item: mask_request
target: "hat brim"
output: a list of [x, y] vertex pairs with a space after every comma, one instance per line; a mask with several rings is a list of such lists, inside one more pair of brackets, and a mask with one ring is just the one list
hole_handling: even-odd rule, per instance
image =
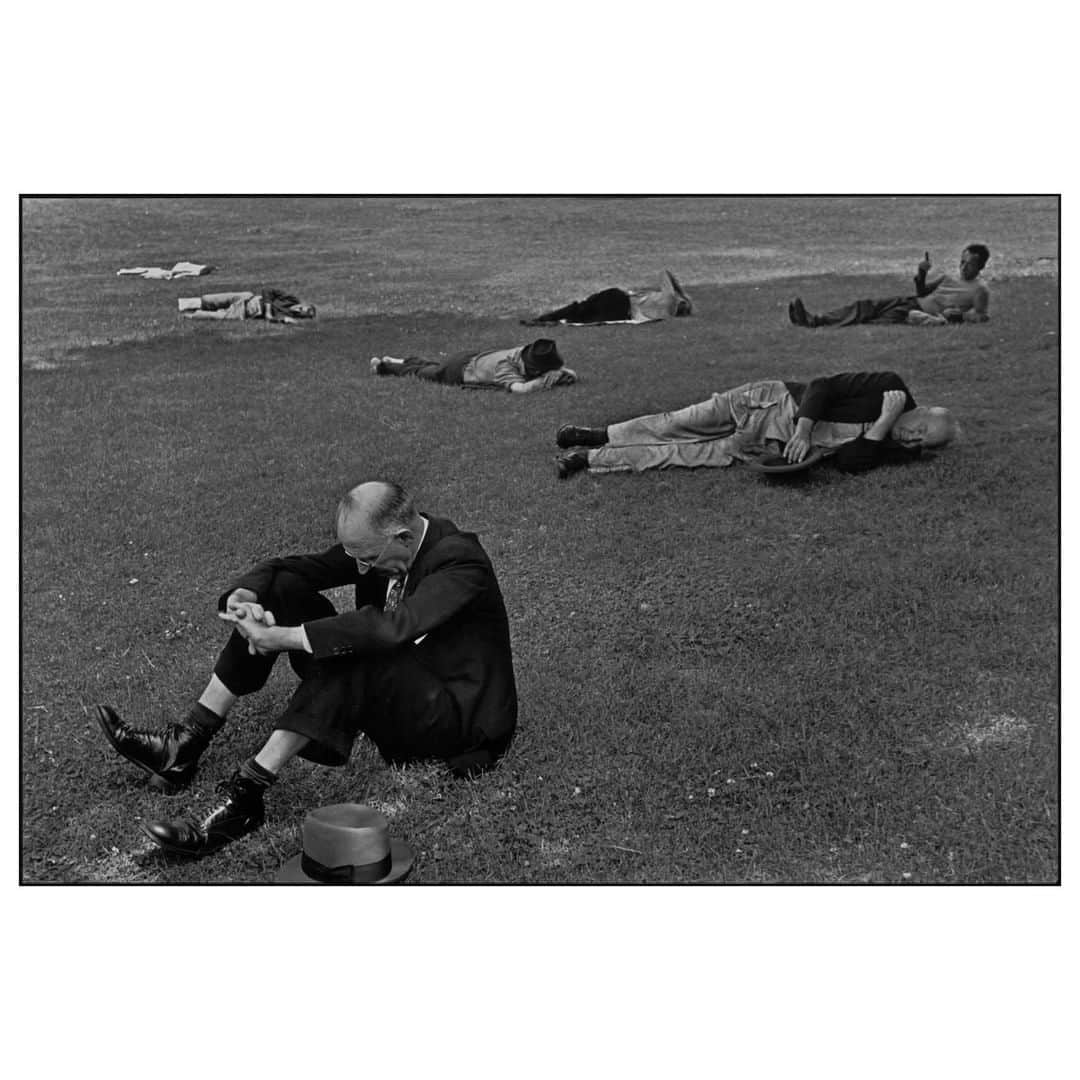
[[814, 450], [798, 463], [790, 463], [781, 455], [773, 455], [749, 460], [745, 463], [755, 471], [764, 475], [781, 475], [802, 472], [808, 469], [822, 460], [826, 453], [824, 449], [819, 448]]
[[[411, 870], [415, 859], [415, 854], [412, 848], [401, 840], [391, 839], [390, 843], [391, 849], [392, 866], [390, 872], [384, 877], [375, 881], [361, 884], [383, 885], [393, 884], [404, 879]], [[274, 879], [276, 884], [308, 884], [317, 885], [326, 884], [306, 874], [301, 867], [302, 853], [299, 853], [281, 867]]]

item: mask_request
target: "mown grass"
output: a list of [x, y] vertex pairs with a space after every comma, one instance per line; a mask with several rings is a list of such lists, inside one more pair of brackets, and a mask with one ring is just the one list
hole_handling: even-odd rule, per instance
[[[897, 290], [892, 277], [817, 276], [746, 285], [693, 284], [701, 315], [660, 326], [555, 330], [562, 352], [584, 378], [576, 388], [523, 399], [371, 378], [366, 357], [513, 343], [533, 335], [510, 318], [447, 312], [329, 317], [308, 328], [164, 326], [148, 340], [48, 352], [57, 368], [23, 373], [23, 870], [26, 881], [264, 882], [296, 848], [300, 819], [310, 806], [353, 798], [381, 807], [418, 852], [415, 882], [1047, 882], [1057, 878], [1057, 280], [1045, 277], [995, 281], [993, 323], [938, 331], [868, 328], [812, 333], [785, 325], [786, 299], [800, 291], [811, 307]], [[194, 791], [173, 801], [149, 795], [136, 771], [111, 754], [91, 721], [90, 705], [106, 700], [148, 726], [176, 716], [202, 687], [224, 635], [211, 611], [219, 590], [239, 570], [266, 554], [318, 548], [330, 539], [330, 510], [343, 487], [365, 476], [393, 476], [415, 490], [423, 506], [480, 533], [500, 573], [511, 619], [522, 707], [518, 740], [498, 770], [473, 783], [452, 783], [436, 766], [388, 771], [363, 743], [342, 771], [296, 763], [270, 797], [268, 827], [202, 864], [170, 864], [137, 840], [138, 819], [211, 801], [213, 783], [259, 745], [292, 683], [282, 670], [262, 697], [244, 700], [209, 754]], [[749, 378], [883, 367], [902, 371], [919, 401], [953, 406], [965, 429], [961, 444], [915, 466], [850, 478], [824, 470], [799, 483], [768, 482], [743, 469], [555, 480], [553, 431], [561, 421], [599, 423], [688, 402]], [[156, 294], [174, 307], [178, 282]]]

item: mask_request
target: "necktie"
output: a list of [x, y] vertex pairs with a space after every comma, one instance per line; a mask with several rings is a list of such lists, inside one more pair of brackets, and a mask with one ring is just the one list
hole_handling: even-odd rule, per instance
[[393, 579], [388, 591], [384, 606], [384, 611], [388, 613], [394, 611], [400, 602], [403, 591], [404, 583], [404, 578], [397, 577]]

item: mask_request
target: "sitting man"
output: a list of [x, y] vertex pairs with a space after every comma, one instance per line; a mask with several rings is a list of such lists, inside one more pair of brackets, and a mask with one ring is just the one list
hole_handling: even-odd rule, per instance
[[554, 340], [539, 339], [529, 344], [509, 349], [461, 352], [445, 360], [429, 360], [417, 358], [372, 357], [369, 364], [374, 375], [409, 376], [432, 382], [478, 388], [484, 387], [507, 390], [516, 394], [549, 389], [577, 382], [576, 372], [565, 367]]
[[693, 314], [691, 300], [670, 271], [665, 271], [659, 289], [633, 292], [617, 288], [609, 288], [593, 294], [584, 299], [540, 315], [530, 320], [522, 320], [523, 325], [537, 325], [553, 323], [565, 323], [575, 325], [617, 323], [637, 324]]
[[[460, 531], [450, 520], [418, 513], [411, 497], [394, 483], [366, 482], [347, 492], [337, 508], [337, 544], [324, 552], [266, 560], [239, 578], [219, 600], [220, 617], [234, 627], [206, 688], [188, 716], [159, 734], [130, 728], [109, 706], [97, 705], [98, 720], [115, 750], [151, 776], [151, 786], [170, 793], [191, 783], [199, 758], [238, 697], [261, 689], [280, 654], [285, 652], [301, 681], [264, 747], [223, 782], [224, 803], [203, 819], [157, 820], [143, 827], [152, 840], [166, 851], [200, 857], [259, 827], [264, 821], [263, 797], [282, 767], [296, 755], [329, 767], [346, 764], [356, 735], [364, 732], [389, 763], [442, 759], [458, 777], [490, 767], [508, 747], [516, 726], [517, 702], [507, 616], [492, 564], [474, 534]], [[338, 614], [322, 590], [355, 584], [357, 610]]]
[[562, 480], [583, 469], [595, 473], [671, 468], [724, 467], [736, 462], [767, 458], [781, 451], [789, 464], [801, 463], [812, 450], [824, 450], [844, 472], [861, 472], [887, 462], [913, 460], [923, 447], [944, 446], [955, 435], [955, 423], [947, 408], [918, 407], [900, 376], [892, 372], [836, 374], [806, 383], [774, 380], [748, 383], [680, 410], [644, 416], [597, 429], [563, 425], [555, 436], [559, 446], [572, 451], [557, 457], [557, 474]]
[[255, 292], [234, 292], [211, 294], [193, 298], [178, 298], [178, 306], [182, 316], [192, 319], [210, 319], [225, 320], [262, 319], [275, 322], [291, 323], [316, 317], [316, 309], [313, 304], [302, 302], [295, 296], [274, 288], [267, 287]]
[[810, 328], [864, 324], [944, 325], [948, 323], [979, 323], [988, 321], [989, 289], [977, 276], [989, 261], [990, 251], [984, 244], [971, 244], [961, 252], [959, 280], [944, 274], [928, 283], [926, 277], [931, 265], [928, 251], [918, 265], [915, 279], [916, 295], [878, 300], [861, 300], [821, 315], [813, 315], [807, 312], [800, 298], [796, 297], [789, 306], [789, 321], [798, 326]]

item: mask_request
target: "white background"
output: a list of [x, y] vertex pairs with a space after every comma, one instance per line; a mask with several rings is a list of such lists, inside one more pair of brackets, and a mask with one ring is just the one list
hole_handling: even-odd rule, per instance
[[[17, 267], [19, 194], [256, 192], [263, 193], [1063, 193], [1064, 245], [1069, 240], [1075, 135], [1072, 33], [1050, 3], [933, 5], [546, 3], [254, 4], [21, 4], [4, 15], [4, 294], [9, 298], [5, 470], [7, 738], [3, 872], [7, 1055], [15, 1076], [287, 1076], [322, 1071], [511, 1077], [736, 1075], [860, 1077], [1061, 1076], [1069, 1027], [1063, 984], [1077, 960], [1063, 909], [1071, 890], [1073, 822], [1066, 816], [1063, 888], [453, 888], [298, 890], [226, 888], [18, 887], [18, 558]], [[1064, 671], [1070, 666], [1073, 440], [1063, 433]], [[1068, 784], [1072, 686], [1066, 683], [1062, 711]], [[1064, 403], [1075, 389], [1068, 350], [1062, 359]], [[1074, 295], [1063, 259], [1064, 312]]]

